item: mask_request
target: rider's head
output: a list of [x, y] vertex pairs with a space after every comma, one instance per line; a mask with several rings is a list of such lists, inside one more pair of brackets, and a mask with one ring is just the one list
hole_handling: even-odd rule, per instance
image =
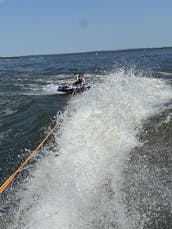
[[84, 74], [83, 73], [79, 73], [78, 78], [83, 78], [84, 76]]

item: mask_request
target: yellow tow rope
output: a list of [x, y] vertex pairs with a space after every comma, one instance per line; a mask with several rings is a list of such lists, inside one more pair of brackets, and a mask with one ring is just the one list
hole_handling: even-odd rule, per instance
[[13, 180], [15, 177], [23, 168], [34, 156], [36, 153], [43, 145], [48, 139], [56, 128], [58, 127], [58, 126], [57, 122], [55, 125], [49, 132], [46, 136], [39, 144], [31, 153], [25, 160], [12, 175], [6, 180], [0, 188], [0, 193], [2, 193]]
[[[4, 182], [0, 188], [0, 193], [4, 192], [4, 191], [8, 186], [14, 179], [15, 177], [23, 168], [34, 156], [37, 152], [43, 145], [48, 139], [54, 131], [59, 125], [56, 123], [52, 129], [50, 130], [46, 136], [39, 144], [31, 153], [25, 160], [12, 175]], [[72, 92], [71, 98], [75, 93], [76, 95], [77, 89], [74, 89], [73, 94]]]

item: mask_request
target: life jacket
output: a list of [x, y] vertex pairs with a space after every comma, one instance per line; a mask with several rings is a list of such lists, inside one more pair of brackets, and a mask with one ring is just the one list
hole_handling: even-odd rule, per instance
[[83, 83], [83, 80], [79, 78], [76, 82], [75, 84], [79, 84]]

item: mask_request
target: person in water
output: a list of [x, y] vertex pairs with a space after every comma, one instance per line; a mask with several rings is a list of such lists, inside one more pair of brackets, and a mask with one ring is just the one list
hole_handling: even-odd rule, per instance
[[78, 79], [69, 84], [72, 85], [70, 84], [76, 85], [81, 84], [85, 85], [86, 84], [86, 80], [83, 73], [79, 73], [78, 77], [76, 78]]

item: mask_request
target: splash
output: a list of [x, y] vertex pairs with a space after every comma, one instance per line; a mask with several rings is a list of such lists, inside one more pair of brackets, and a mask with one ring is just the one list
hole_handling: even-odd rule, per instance
[[136, 77], [133, 72], [125, 72], [122, 70], [104, 77], [104, 83], [98, 83], [92, 87], [89, 91], [72, 99], [66, 112], [63, 117], [63, 123], [60, 130], [55, 135], [55, 144], [53, 150], [45, 148], [46, 153], [48, 156], [40, 161], [32, 174], [33, 178], [27, 178], [25, 191], [19, 191], [18, 196], [21, 201], [15, 219], [15, 223], [11, 228], [19, 228], [19, 224], [22, 228], [32, 229], [57, 228], [69, 229], [83, 228], [134, 228], [134, 222], [131, 223], [125, 212], [125, 203], [122, 198], [122, 185], [125, 181], [123, 174], [123, 165], [129, 158], [129, 154], [132, 149], [140, 144], [137, 137], [142, 127], [142, 121], [163, 109], [163, 105], [171, 96], [170, 88], [162, 80], [140, 77]]

